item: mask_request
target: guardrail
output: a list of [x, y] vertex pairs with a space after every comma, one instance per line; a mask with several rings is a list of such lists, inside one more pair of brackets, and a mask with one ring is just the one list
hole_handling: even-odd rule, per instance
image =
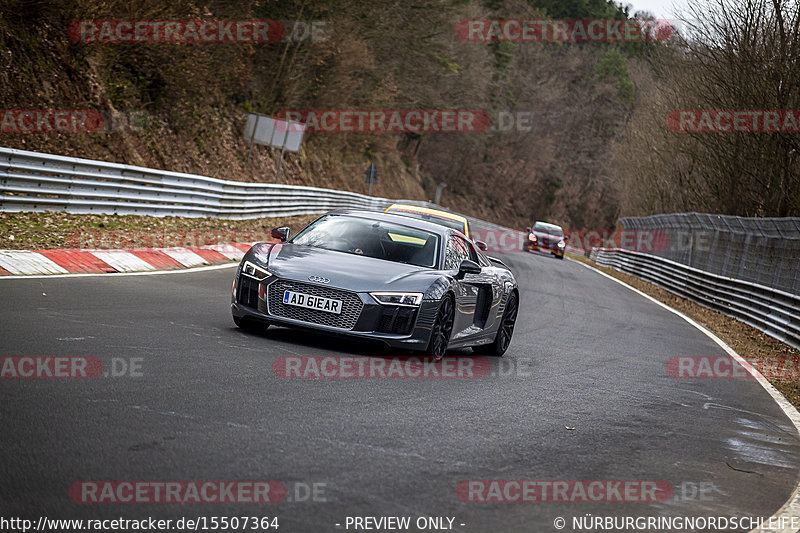
[[393, 201], [385, 198], [373, 197], [351, 192], [303, 186], [241, 182], [99, 161], [60, 156], [0, 147], [0, 212], [55, 210], [81, 214], [128, 214], [158, 216], [208, 217], [237, 219], [315, 214], [342, 208], [383, 210]]
[[800, 293], [800, 217], [744, 217], [692, 212], [621, 218], [619, 222], [625, 230], [637, 232], [656, 232], [665, 237], [668, 246], [651, 252], [655, 255], [722, 276], [748, 281], [795, 294]]
[[771, 336], [800, 350], [800, 296], [747, 281], [717, 275], [654, 255], [622, 249], [594, 248], [588, 256], [600, 265], [612, 267], [660, 286], [673, 293], [735, 318], [760, 330]]

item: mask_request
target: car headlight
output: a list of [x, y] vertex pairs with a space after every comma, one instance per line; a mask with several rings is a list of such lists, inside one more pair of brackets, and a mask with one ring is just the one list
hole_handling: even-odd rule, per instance
[[530, 233], [529, 236], [529, 240], [532, 241], [536, 241], [537, 239], [536, 235], [532, 233]]
[[564, 248], [565, 246], [565, 242], [563, 241], [559, 241], [557, 245], [560, 248]]
[[423, 293], [397, 292], [373, 292], [369, 294], [379, 303], [406, 306], [419, 306], [423, 298]]
[[272, 275], [266, 268], [257, 265], [249, 261], [245, 261], [242, 270], [242, 274], [257, 280], [262, 281], [268, 277]]

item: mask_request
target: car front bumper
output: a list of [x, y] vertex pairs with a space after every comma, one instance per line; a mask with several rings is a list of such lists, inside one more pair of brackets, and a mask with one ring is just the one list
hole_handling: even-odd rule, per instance
[[537, 243], [533, 243], [532, 241], [526, 241], [524, 245], [525, 250], [532, 252], [549, 252], [558, 256], [564, 256], [564, 248], [559, 248], [557, 245], [551, 248], [551, 247], [542, 246]]
[[[265, 286], [260, 292], [256, 281], [241, 274], [237, 280], [237, 289], [232, 298], [231, 309], [232, 315], [237, 318], [250, 318], [281, 326], [313, 330], [333, 335], [380, 342], [392, 347], [402, 349], [425, 350], [428, 346], [439, 302], [432, 300], [424, 300], [414, 311], [413, 316], [409, 317], [409, 308], [379, 304], [367, 293], [349, 292], [349, 295], [357, 297], [361, 306], [352, 325], [348, 324], [344, 327], [316, 322], [310, 314], [305, 314], [306, 320], [279, 315], [283, 310], [270, 309], [269, 300], [275, 305], [274, 296], [269, 290], [283, 290], [278, 284], [301, 283], [288, 280], [270, 279], [259, 282]], [[348, 292], [341, 289], [330, 288], [329, 290]]]

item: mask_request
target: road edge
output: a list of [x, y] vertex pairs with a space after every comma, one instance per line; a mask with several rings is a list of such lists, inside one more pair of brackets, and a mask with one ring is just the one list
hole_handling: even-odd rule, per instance
[[[713, 332], [690, 317], [630, 285], [592, 266], [582, 262], [569, 259], [569, 260], [595, 272], [623, 286], [665, 309], [675, 314], [702, 332], [710, 338], [738, 362], [744, 366], [749, 367], [748, 362]], [[754, 377], [778, 405], [794, 426], [800, 437], [800, 413], [757, 369], [753, 368]], [[787, 501], [766, 521], [772, 521], [777, 524], [786, 523], [791, 524], [793, 517], [800, 517], [800, 479], [798, 479], [793, 492]], [[800, 530], [787, 527], [776, 529], [764, 527], [753, 529], [748, 533], [795, 533]]]

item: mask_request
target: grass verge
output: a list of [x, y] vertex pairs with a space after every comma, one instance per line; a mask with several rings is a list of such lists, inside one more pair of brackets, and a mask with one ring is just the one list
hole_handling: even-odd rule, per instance
[[0, 249], [13, 250], [37, 250], [71, 248], [129, 249], [134, 248], [154, 248], [180, 246], [199, 246], [206, 244], [268, 240], [270, 229], [282, 226], [290, 226], [292, 235], [319, 215], [310, 215], [242, 220], [228, 220], [208, 218], [158, 217], [131, 215], [84, 215], [55, 212], [37, 213], [0, 213]]

